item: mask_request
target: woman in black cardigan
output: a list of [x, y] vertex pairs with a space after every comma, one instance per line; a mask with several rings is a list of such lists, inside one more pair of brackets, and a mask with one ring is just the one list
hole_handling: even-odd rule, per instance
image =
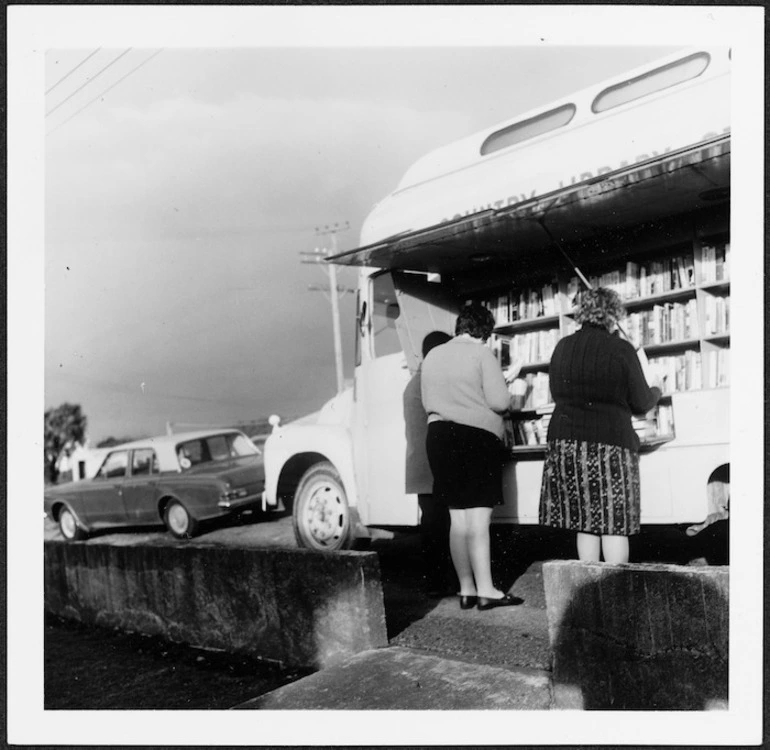
[[619, 295], [611, 289], [595, 288], [581, 294], [574, 320], [582, 326], [577, 332], [560, 340], [555, 349], [549, 366], [549, 380], [555, 408], [550, 421], [540, 503], [540, 524], [577, 531], [577, 549], [580, 560], [599, 561], [602, 551], [606, 562], [627, 562], [629, 555], [628, 537], [640, 531], [639, 439], [632, 426], [631, 414], [641, 414], [654, 407], [661, 395], [660, 387], [649, 387], [634, 346], [614, 332], [625, 312]]

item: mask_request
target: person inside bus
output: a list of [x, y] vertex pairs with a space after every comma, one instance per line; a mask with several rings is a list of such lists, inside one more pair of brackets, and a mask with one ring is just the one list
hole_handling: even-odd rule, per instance
[[[403, 408], [406, 438], [405, 493], [417, 495], [421, 514], [420, 521], [423, 573], [426, 593], [431, 598], [440, 598], [447, 594], [452, 570], [449, 551], [449, 513], [446, 506], [435, 502], [433, 495], [433, 478], [426, 453], [427, 417], [422, 401], [421, 388], [421, 369], [419, 367], [406, 386], [403, 396]], [[452, 337], [444, 331], [433, 331], [425, 336], [422, 343], [422, 360], [434, 348], [449, 341]]]
[[554, 350], [549, 367], [549, 383], [555, 406], [549, 425], [540, 499], [539, 519], [541, 524], [577, 532], [577, 550], [580, 561], [599, 561], [602, 553], [607, 563], [623, 563], [629, 560], [629, 536], [640, 531], [639, 439], [632, 425], [632, 414], [642, 414], [653, 408], [662, 394], [659, 381], [647, 382], [640, 358], [632, 344], [619, 336], [618, 323], [625, 314], [620, 297], [614, 290], [601, 287], [584, 291], [579, 296], [574, 319], [581, 326], [576, 332], [560, 340]]
[[518, 373], [520, 365], [511, 366], [505, 377], [495, 356], [485, 344], [495, 326], [492, 313], [480, 303], [469, 303], [461, 308], [456, 323], [454, 338], [432, 350], [424, 360], [422, 368], [422, 400], [428, 416], [427, 455], [434, 479], [433, 488], [434, 501], [448, 507], [450, 518], [449, 546], [452, 560], [459, 582], [460, 608], [469, 609], [475, 606], [482, 610], [520, 604], [522, 599], [496, 589], [492, 579], [490, 552], [490, 524], [493, 507], [502, 503], [503, 414], [511, 408], [513, 398], [507, 388], [506, 379], [512, 380]]

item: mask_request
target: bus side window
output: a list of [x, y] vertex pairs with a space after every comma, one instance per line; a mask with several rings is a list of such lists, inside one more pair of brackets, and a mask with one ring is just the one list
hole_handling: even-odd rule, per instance
[[600, 113], [678, 84], [698, 77], [705, 71], [710, 62], [710, 56], [704, 52], [699, 52], [691, 55], [618, 84], [613, 85], [605, 89], [596, 96], [592, 104], [592, 112]]

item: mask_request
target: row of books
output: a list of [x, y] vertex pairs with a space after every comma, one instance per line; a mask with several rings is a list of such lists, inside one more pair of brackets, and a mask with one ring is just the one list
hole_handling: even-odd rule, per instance
[[623, 325], [631, 341], [637, 346], [646, 346], [697, 338], [699, 334], [697, 304], [695, 298], [683, 303], [667, 303], [655, 305], [650, 309], [629, 314]]
[[668, 393], [694, 390], [702, 388], [702, 369], [700, 352], [689, 350], [682, 354], [666, 356], [650, 357], [649, 364], [651, 372], [659, 377], [663, 382], [663, 392]]
[[730, 298], [720, 296], [704, 295], [703, 303], [704, 321], [704, 335], [711, 335], [725, 333], [729, 332], [729, 318]]
[[674, 429], [673, 410], [671, 405], [663, 404], [658, 406], [643, 416], [635, 416], [632, 420], [633, 426], [641, 441], [664, 437], [673, 437], [674, 433]]
[[[517, 379], [508, 389], [513, 393], [523, 394], [524, 398], [524, 403], [521, 409], [536, 409], [552, 402], [552, 397], [550, 392], [549, 377], [547, 373], [543, 372], [529, 373]], [[519, 385], [524, 386], [519, 389]]]
[[730, 253], [730, 243], [714, 244], [703, 244], [701, 252], [701, 283], [707, 283], [721, 281], [729, 279]]
[[550, 414], [534, 419], [516, 420], [505, 420], [505, 429], [504, 442], [508, 447], [545, 445], [547, 441], [547, 432], [550, 419]]
[[[504, 442], [508, 447], [527, 446], [544, 446], [547, 442], [547, 435], [551, 414], [547, 414], [532, 419], [506, 420], [505, 427]], [[642, 441], [660, 438], [672, 438], [674, 434], [674, 425], [673, 410], [671, 405], [659, 405], [646, 415], [633, 418], [633, 428]]]
[[712, 387], [719, 387], [728, 386], [730, 382], [730, 350], [726, 348], [720, 348], [720, 349], [704, 353], [706, 374], [708, 384]]
[[497, 326], [503, 325], [520, 320], [532, 319], [559, 314], [560, 310], [557, 283], [549, 283], [539, 288], [525, 289], [518, 292], [513, 291], [500, 294], [484, 303], [493, 314]]
[[[634, 299], [676, 290], [695, 287], [694, 263], [692, 254], [682, 254], [640, 264], [629, 260], [623, 269], [614, 270], [601, 275], [596, 275], [589, 277], [592, 287], [601, 286], [615, 290], [624, 299]], [[568, 285], [568, 294], [572, 300], [580, 287], [577, 277], [573, 277]]]
[[513, 336], [507, 343], [509, 361], [523, 360], [528, 363], [538, 363], [550, 360], [553, 351], [560, 338], [560, 332], [558, 328], [533, 331]]
[[[696, 285], [694, 256], [691, 252], [640, 263], [627, 261], [624, 268], [588, 277], [592, 286], [601, 286], [613, 289], [624, 299], [635, 299], [677, 290], [692, 288]], [[550, 282], [540, 287], [502, 293], [484, 303], [492, 311], [497, 325], [504, 325], [512, 322], [560, 314], [559, 289], [557, 282]], [[701, 250], [700, 283], [708, 283], [729, 279], [730, 243], [717, 244], [704, 244]], [[577, 276], [573, 276], [567, 284], [567, 298], [572, 306], [575, 301], [576, 295], [584, 286]]]

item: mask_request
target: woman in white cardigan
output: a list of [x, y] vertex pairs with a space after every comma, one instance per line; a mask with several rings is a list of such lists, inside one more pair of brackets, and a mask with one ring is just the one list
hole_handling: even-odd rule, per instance
[[461, 309], [456, 323], [455, 338], [429, 352], [422, 366], [422, 399], [428, 418], [427, 454], [434, 479], [433, 490], [434, 500], [448, 506], [450, 515], [450, 553], [460, 584], [460, 605], [463, 610], [476, 606], [482, 610], [518, 604], [523, 600], [498, 590], [492, 581], [489, 531], [493, 507], [502, 503], [503, 415], [512, 407], [512, 397], [505, 382], [517, 376], [520, 366], [511, 368], [504, 376], [494, 355], [485, 344], [495, 326], [491, 311], [477, 303], [469, 303]]

